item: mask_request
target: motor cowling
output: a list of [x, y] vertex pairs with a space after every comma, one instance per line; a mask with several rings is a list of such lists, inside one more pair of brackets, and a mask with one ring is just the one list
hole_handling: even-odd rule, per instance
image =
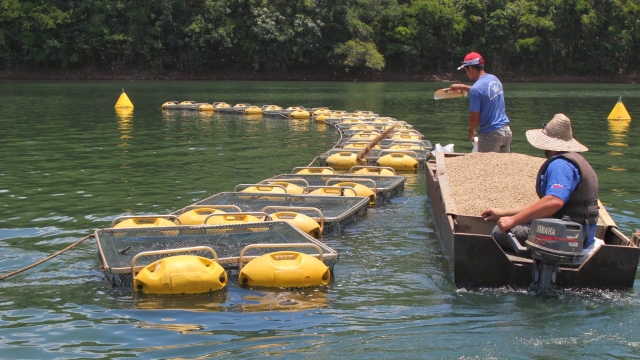
[[531, 253], [532, 258], [554, 262], [573, 262], [583, 256], [583, 229], [581, 224], [571, 221], [566, 218], [561, 219], [549, 218], [537, 219], [532, 221], [528, 238], [525, 243]]

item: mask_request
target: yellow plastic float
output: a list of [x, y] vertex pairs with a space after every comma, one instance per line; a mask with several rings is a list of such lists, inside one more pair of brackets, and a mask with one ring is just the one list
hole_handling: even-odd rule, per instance
[[392, 176], [396, 175], [394, 168], [375, 166], [356, 166], [349, 170], [351, 174], [369, 175]]
[[612, 110], [607, 119], [610, 120], [631, 120], [631, 118], [623, 103], [622, 102], [621, 97], [619, 97], [618, 101]]
[[129, 108], [133, 109], [135, 107], [134, 106], [129, 98], [126, 94], [124, 90], [122, 88], [122, 92], [117, 101], [114, 107], [118, 109], [119, 108]]
[[[246, 266], [243, 266], [244, 258], [244, 252], [251, 246], [247, 246], [240, 254], [240, 270], [238, 281], [240, 285], [248, 286], [269, 287], [282, 287], [287, 288], [321, 286], [325, 286], [329, 284], [331, 276], [329, 268], [319, 259], [307, 254], [293, 251], [280, 251], [262, 255], [248, 262]], [[318, 250], [322, 258], [321, 250], [315, 245]]]
[[163, 227], [178, 226], [174, 221], [175, 220], [179, 221], [178, 217], [170, 215], [162, 215], [158, 216], [152, 215], [147, 216], [125, 216], [119, 217], [113, 220], [111, 226], [113, 228], [126, 228], [149, 227]]
[[357, 133], [352, 135], [351, 135], [350, 139], [368, 139], [372, 140], [381, 134], [373, 133]]
[[424, 147], [417, 144], [395, 144], [397, 145], [392, 145], [387, 149], [392, 150], [426, 150]]
[[[207, 247], [192, 247], [194, 248], [175, 249], [144, 252], [136, 255], [132, 261], [132, 274], [134, 290], [150, 294], [195, 294], [216, 291], [226, 286], [228, 278], [226, 272], [217, 262], [217, 257], [212, 249]], [[180, 255], [163, 258], [144, 267], [135, 275], [135, 263], [141, 256], [147, 256], [197, 250], [208, 250], [214, 254], [214, 260], [194, 255]]]
[[354, 110], [354, 114], [359, 115], [364, 115], [373, 117], [377, 117], [379, 115], [372, 111], [360, 110], [356, 110], [355, 112]]
[[312, 113], [311, 114], [312, 116], [317, 118], [318, 116], [323, 115], [327, 116], [331, 114], [331, 110], [329, 108], [325, 107], [320, 107], [322, 108], [316, 108], [312, 109]]
[[390, 167], [395, 170], [408, 171], [414, 171], [418, 169], [418, 160], [415, 158], [403, 153], [392, 153], [380, 157], [376, 162], [378, 166]]
[[232, 107], [231, 105], [225, 102], [215, 102], [213, 103], [214, 111], [218, 111], [222, 109], [228, 109]]
[[[343, 148], [350, 148], [363, 149], [370, 143], [348, 143], [344, 145]], [[376, 145], [371, 148], [373, 149], [380, 149], [382, 148], [378, 145]]]
[[[293, 226], [315, 238], [321, 238], [324, 226], [324, 220], [322, 211], [317, 208], [311, 207], [272, 206], [267, 206], [261, 210], [266, 213], [270, 211], [276, 211], [270, 214], [272, 221], [285, 221], [289, 223]], [[314, 212], [318, 214], [319, 221], [317, 221], [311, 217], [302, 213], [302, 211], [307, 212]]]
[[283, 194], [287, 193], [286, 187], [280, 184], [240, 184], [235, 187], [234, 191], [237, 191], [241, 187], [247, 187], [244, 189], [240, 192], [262, 193]]
[[218, 213], [209, 215], [205, 220], [204, 225], [222, 225], [248, 223], [252, 223], [263, 222], [264, 220], [253, 215], [261, 215], [268, 216], [267, 214], [261, 213]]
[[295, 184], [289, 183], [291, 182], [281, 181], [269, 181], [265, 184], [272, 185], [277, 185], [282, 186], [285, 188], [285, 192], [289, 194], [293, 194], [297, 195], [305, 193], [304, 192], [304, 188]]
[[309, 195], [322, 196], [345, 196], [350, 197], [357, 196], [356, 192], [353, 188], [349, 187], [329, 186], [324, 186], [322, 187], [312, 187], [316, 189], [308, 193]]
[[176, 107], [174, 106], [179, 105], [179, 102], [177, 101], [170, 101], [163, 103], [161, 108], [164, 110], [166, 109], [170, 109], [172, 107]]
[[202, 208], [197, 208], [186, 212], [178, 216], [178, 217], [183, 225], [203, 225], [206, 218], [213, 214], [226, 213], [225, 211], [208, 207], [204, 207]]
[[421, 140], [421, 136], [417, 135], [401, 134], [395, 134], [397, 135], [392, 135], [391, 138], [393, 140], [410, 140], [412, 141]]
[[290, 112], [289, 114], [289, 118], [296, 119], [307, 119], [311, 117], [310, 113], [303, 108], [299, 109], [296, 109]]
[[271, 218], [275, 221], [285, 221], [289, 223], [293, 226], [310, 235], [315, 238], [321, 238], [322, 231], [319, 223], [312, 218], [304, 214], [299, 213], [290, 211], [285, 212], [278, 212], [270, 214]]
[[297, 167], [292, 170], [292, 173], [299, 174], [334, 174], [336, 173], [333, 168], [327, 167]]
[[376, 195], [374, 191], [370, 188], [362, 184], [354, 182], [340, 182], [332, 185], [336, 186], [352, 188], [355, 192], [357, 196], [366, 197], [370, 197], [370, 205], [375, 205], [376, 201]]
[[361, 124], [353, 125], [348, 129], [351, 130], [361, 131], [370, 130], [376, 130], [376, 128], [375, 126], [364, 123]]
[[335, 154], [331, 155], [326, 159], [326, 163], [333, 168], [340, 168], [338, 169], [350, 168], [353, 166], [358, 165], [357, 153], [353, 152], [349, 152], [343, 151], [345, 152], [339, 152]]
[[263, 112], [261, 108], [256, 106], [249, 106], [243, 110], [246, 115], [262, 115]]

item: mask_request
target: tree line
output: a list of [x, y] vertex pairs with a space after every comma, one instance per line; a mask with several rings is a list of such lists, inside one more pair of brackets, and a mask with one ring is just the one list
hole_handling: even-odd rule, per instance
[[236, 70], [263, 72], [275, 72], [308, 69], [338, 73], [388, 70], [408, 73], [421, 72], [451, 72], [469, 50], [482, 53], [493, 72], [522, 72], [526, 74], [562, 73], [573, 74], [630, 74], [640, 70], [640, 0], [0, 0], [0, 69], [86, 69], [107, 70], [188, 71], [192, 72]]

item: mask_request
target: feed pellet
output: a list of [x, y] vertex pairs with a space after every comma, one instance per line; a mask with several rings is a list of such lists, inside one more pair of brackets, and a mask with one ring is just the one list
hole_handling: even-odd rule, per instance
[[515, 153], [472, 153], [468, 155], [445, 158], [445, 166], [458, 214], [465, 215], [480, 216], [482, 211], [492, 207], [496, 208], [509, 209], [522, 206], [538, 200], [535, 190], [536, 174], [546, 159]]

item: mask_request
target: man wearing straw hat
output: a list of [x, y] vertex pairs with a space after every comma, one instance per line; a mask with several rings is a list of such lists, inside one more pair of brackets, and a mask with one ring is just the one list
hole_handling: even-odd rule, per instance
[[465, 56], [464, 60], [458, 70], [464, 69], [469, 79], [476, 81], [473, 86], [461, 84], [454, 84], [450, 86], [449, 91], [467, 91], [470, 99], [470, 112], [468, 134], [469, 141], [473, 142], [478, 127], [478, 152], [497, 152], [506, 153], [510, 152], [510, 146], [512, 138], [512, 133], [509, 126], [510, 121], [506, 115], [503, 88], [499, 79], [495, 76], [484, 71], [485, 61], [479, 53], [471, 52]]
[[512, 249], [505, 231], [511, 230], [517, 239], [522, 243], [527, 239], [529, 232], [529, 224], [533, 219], [542, 218], [561, 218], [567, 215], [573, 221], [582, 224], [585, 236], [583, 247], [586, 248], [593, 244], [598, 216], [598, 179], [594, 170], [580, 153], [589, 149], [573, 138], [570, 119], [563, 114], [556, 114], [548, 124], [543, 124], [541, 129], [528, 130], [526, 134], [527, 140], [532, 146], [545, 151], [547, 161], [541, 166], [536, 179], [536, 191], [540, 199], [532, 203], [516, 209], [505, 210], [493, 208], [485, 210], [481, 214], [487, 222], [497, 220], [497, 224], [492, 234], [495, 240], [505, 249]]

